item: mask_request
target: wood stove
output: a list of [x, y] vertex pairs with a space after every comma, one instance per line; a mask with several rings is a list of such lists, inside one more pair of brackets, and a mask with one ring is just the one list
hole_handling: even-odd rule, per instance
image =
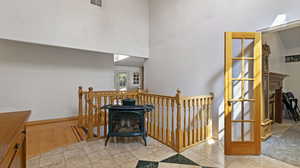
[[145, 114], [146, 112], [150, 112], [154, 109], [154, 105], [135, 105], [135, 100], [133, 99], [125, 99], [123, 100], [122, 101], [122, 105], [108, 105], [101, 107], [104, 109], [108, 109], [109, 111], [108, 133], [105, 143], [105, 146], [107, 146], [107, 143], [110, 137], [126, 137], [141, 136], [145, 143], [145, 147], [147, 144], [146, 138], [147, 134], [147, 130], [145, 128]]

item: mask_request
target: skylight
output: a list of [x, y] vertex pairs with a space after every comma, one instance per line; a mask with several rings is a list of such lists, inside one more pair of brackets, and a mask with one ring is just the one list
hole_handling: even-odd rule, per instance
[[117, 62], [125, 59], [129, 57], [128, 55], [114, 54], [114, 62]]
[[272, 24], [272, 26], [277, 26], [283, 24], [287, 23], [286, 22], [287, 17], [286, 14], [281, 14], [277, 15], [277, 16]]

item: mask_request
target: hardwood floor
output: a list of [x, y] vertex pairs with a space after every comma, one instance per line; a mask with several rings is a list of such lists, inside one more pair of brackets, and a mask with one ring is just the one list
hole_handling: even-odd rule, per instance
[[77, 134], [75, 128], [77, 121], [65, 121], [67, 122], [51, 123], [39, 125], [34, 125], [28, 126], [26, 127], [27, 135], [27, 140], [26, 144], [27, 148], [27, 159], [29, 159], [40, 154], [47, 152], [56, 148], [68, 145], [80, 141], [80, 139]]

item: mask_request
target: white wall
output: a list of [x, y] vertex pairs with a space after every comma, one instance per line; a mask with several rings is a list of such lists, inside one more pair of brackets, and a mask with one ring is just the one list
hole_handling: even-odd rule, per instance
[[77, 93], [78, 86], [83, 86], [85, 90], [91, 86], [97, 89], [105, 90], [108, 89], [113, 89], [114, 79], [113, 56], [109, 54], [104, 54], [56, 47], [52, 47], [16, 42], [5, 40], [0, 40], [0, 112], [31, 109], [32, 113], [30, 120], [38, 120], [59, 118], [77, 115], [78, 97]]
[[270, 47], [271, 51], [271, 53], [269, 57], [269, 66], [270, 72], [274, 72], [286, 74], [287, 72], [285, 64], [286, 49], [279, 33], [280, 32], [274, 32], [270, 33], [263, 33], [262, 39], [263, 37], [263, 43], [267, 43]]
[[[280, 36], [283, 42], [285, 48], [283, 49], [285, 53], [286, 54], [282, 56], [299, 55], [300, 55], [300, 26], [295, 28], [280, 32]], [[284, 82], [286, 91], [290, 91], [293, 92], [298, 99], [300, 99], [300, 78], [299, 74], [300, 70], [300, 62], [295, 62], [291, 63], [284, 63], [284, 66], [286, 70], [285, 72], [289, 75]]]
[[184, 95], [200, 95], [207, 94], [212, 91], [216, 94], [215, 105], [215, 113], [213, 114], [214, 135], [222, 138], [224, 131], [224, 113], [223, 108], [224, 84], [224, 32], [229, 31], [256, 31], [257, 29], [271, 25], [278, 14], [286, 13], [289, 20], [300, 18], [299, 1], [295, 0], [278, 1], [270, 0], [253, 0], [249, 1], [231, 0], [151, 0], [150, 5], [150, 58], [145, 65], [145, 77], [146, 87], [152, 91], [166, 94], [175, 95], [175, 88], [180, 88]]
[[149, 56], [149, 15], [148, 0], [103, 0], [103, 7], [101, 8], [90, 4], [90, 0], [27, 0], [23, 1], [17, 0], [3, 0], [0, 6], [0, 38], [14, 40], [43, 44], [102, 52], [109, 53], [115, 53], [145, 57]]
[[[285, 83], [285, 86], [284, 86], [287, 91], [289, 91], [293, 92], [296, 97], [300, 100], [300, 78], [299, 74], [300, 70], [300, 62], [296, 62], [292, 63], [288, 63], [286, 66], [287, 66], [287, 74], [289, 75], [286, 79], [284, 83]], [[300, 55], [300, 52], [299, 53]]]

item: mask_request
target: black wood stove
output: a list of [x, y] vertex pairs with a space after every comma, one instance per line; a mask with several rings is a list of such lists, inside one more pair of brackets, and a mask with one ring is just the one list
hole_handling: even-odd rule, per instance
[[142, 136], [143, 139], [145, 143], [145, 147], [147, 145], [146, 138], [147, 134], [147, 130], [145, 128], [145, 114], [146, 112], [150, 112], [154, 109], [154, 105], [135, 105], [135, 100], [133, 99], [126, 99], [122, 100], [122, 105], [106, 105], [101, 108], [106, 109], [110, 110], [109, 111], [108, 133], [105, 143], [105, 147], [110, 137], [125, 137]]

